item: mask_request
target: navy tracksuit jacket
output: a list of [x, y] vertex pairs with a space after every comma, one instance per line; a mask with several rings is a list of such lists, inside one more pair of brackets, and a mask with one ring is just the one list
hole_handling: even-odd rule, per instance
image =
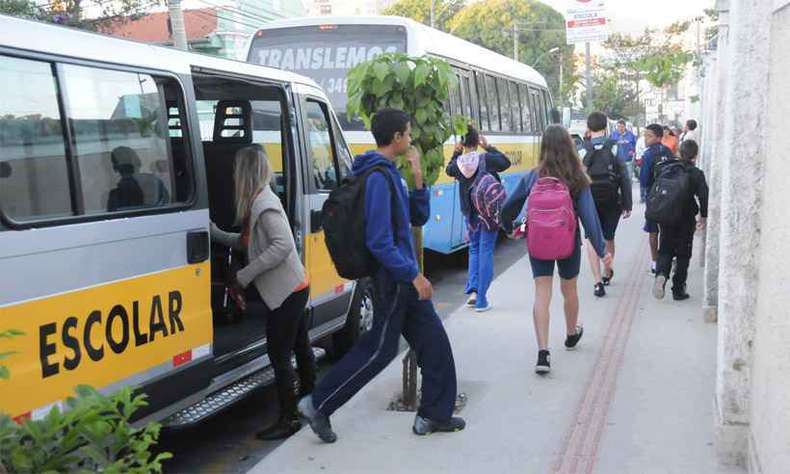
[[[374, 150], [355, 157], [352, 171], [357, 176], [374, 166], [383, 166], [389, 173], [373, 173], [367, 178], [365, 202], [366, 245], [381, 266], [373, 278], [373, 294], [375, 311], [373, 327], [319, 382], [312, 394], [314, 407], [328, 417], [351, 398], [391, 362], [398, 352], [399, 339], [402, 334], [416, 354], [422, 377], [422, 396], [418, 414], [429, 419], [443, 421], [451, 417], [456, 399], [457, 385], [453, 355], [448, 337], [431, 301], [419, 301], [417, 292], [412, 283], [419, 270], [413, 250], [411, 225], [422, 226], [429, 218], [429, 194], [427, 189], [408, 192], [394, 163]], [[394, 201], [388, 181], [393, 184], [396, 192]]]

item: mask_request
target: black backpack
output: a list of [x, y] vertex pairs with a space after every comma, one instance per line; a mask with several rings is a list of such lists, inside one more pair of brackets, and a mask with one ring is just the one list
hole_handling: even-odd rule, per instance
[[[395, 189], [386, 169], [382, 166], [377, 166], [367, 170], [363, 175], [347, 177], [339, 187], [332, 191], [322, 208], [322, 222], [327, 247], [338, 274], [342, 277], [349, 280], [355, 280], [373, 275], [377, 269], [379, 265], [366, 246], [365, 217], [365, 193], [367, 176], [375, 172], [380, 172], [384, 174], [390, 187], [393, 203], [395, 199]], [[393, 222], [395, 222], [395, 209], [392, 205]], [[393, 224], [393, 236], [398, 234]]]
[[585, 142], [585, 149], [587, 153], [584, 159], [584, 163], [587, 168], [587, 174], [590, 176], [591, 182], [590, 188], [597, 207], [612, 208], [618, 207], [620, 202], [619, 189], [620, 183], [619, 168], [616, 156], [612, 152], [612, 147], [616, 143], [611, 140], [607, 140], [603, 147], [597, 151], [589, 141]]
[[691, 189], [690, 177], [685, 165], [679, 162], [660, 163], [655, 170], [656, 178], [647, 198], [645, 218], [664, 225], [672, 225], [678, 222], [682, 216], [689, 200]]

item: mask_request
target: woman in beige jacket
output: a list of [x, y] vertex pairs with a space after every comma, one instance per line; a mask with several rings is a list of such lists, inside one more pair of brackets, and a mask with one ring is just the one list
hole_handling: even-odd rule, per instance
[[234, 173], [237, 223], [241, 224], [241, 234], [224, 232], [211, 223], [211, 236], [214, 241], [246, 252], [248, 264], [236, 273], [233, 284], [245, 289], [252, 282], [268, 310], [266, 317], [266, 327], [268, 354], [274, 371], [280, 406], [280, 415], [278, 423], [256, 434], [259, 439], [270, 440], [289, 437], [301, 427], [296, 408], [299, 397], [295, 390], [295, 373], [291, 363], [291, 354], [295, 351], [299, 373], [300, 391], [302, 396], [311, 393], [315, 382], [315, 361], [309, 342], [305, 311], [309, 293], [309, 286], [301, 260], [297, 251], [288, 218], [279, 199], [270, 186], [272, 174], [268, 158], [261, 147], [253, 145], [239, 150], [236, 155]]

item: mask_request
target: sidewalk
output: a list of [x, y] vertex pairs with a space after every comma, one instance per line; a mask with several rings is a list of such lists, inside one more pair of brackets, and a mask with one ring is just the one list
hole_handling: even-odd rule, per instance
[[586, 333], [577, 351], [565, 352], [561, 294], [556, 284], [552, 308], [552, 374], [542, 378], [533, 373], [537, 350], [531, 314], [533, 287], [528, 260], [519, 261], [495, 281], [490, 294], [495, 310], [480, 315], [462, 307], [444, 322], [454, 348], [460, 390], [468, 395], [468, 404], [461, 414], [468, 422], [465, 432], [418, 437], [410, 433], [414, 414], [388, 412], [385, 407], [401, 385], [400, 357], [331, 418], [339, 439], [334, 445], [323, 445], [308, 428], [294, 436], [252, 469], [250, 473], [359, 473], [442, 472], [465, 473], [491, 472], [708, 473], [731, 472], [717, 467], [714, 454], [712, 405], [715, 377], [716, 327], [703, 322], [700, 306], [702, 272], [697, 262], [692, 262], [689, 289], [692, 300], [676, 304], [669, 295], [663, 302], [652, 299], [645, 233], [641, 232], [640, 210], [632, 219], [622, 222], [617, 241], [616, 275], [605, 299], [596, 299], [592, 294], [593, 284], [585, 258], [579, 281], [581, 314]]

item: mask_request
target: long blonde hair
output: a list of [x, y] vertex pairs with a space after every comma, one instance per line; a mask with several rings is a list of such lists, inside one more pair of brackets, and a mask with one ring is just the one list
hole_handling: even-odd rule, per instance
[[267, 156], [263, 148], [257, 145], [253, 145], [238, 150], [235, 157], [234, 175], [236, 211], [236, 224], [241, 224], [249, 212], [256, 196], [270, 183], [272, 175], [271, 167]]

